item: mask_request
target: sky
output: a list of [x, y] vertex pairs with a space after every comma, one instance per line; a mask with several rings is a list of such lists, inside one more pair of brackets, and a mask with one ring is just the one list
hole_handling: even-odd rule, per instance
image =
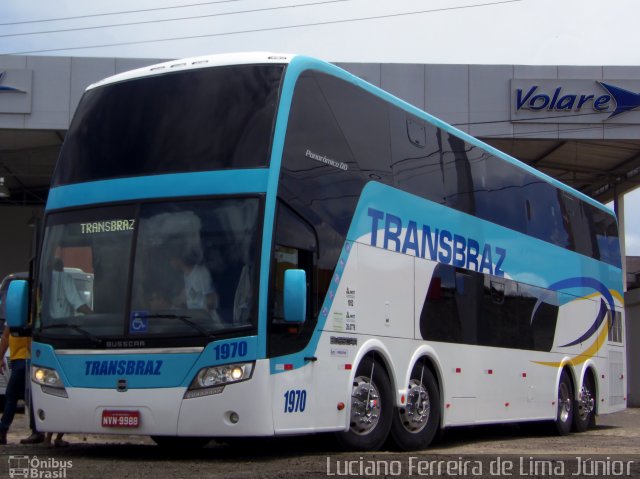
[[[268, 0], [114, 0], [108, 2], [88, 2], [84, 0], [24, 0], [0, 2], [0, 54], [157, 58], [166, 59], [236, 51], [268, 51], [306, 54], [334, 62], [367, 62], [493, 64], [640, 65], [640, 31], [630, 19], [639, 17], [640, 2], [636, 0]], [[627, 254], [640, 256], [640, 189], [626, 197], [626, 231]]]

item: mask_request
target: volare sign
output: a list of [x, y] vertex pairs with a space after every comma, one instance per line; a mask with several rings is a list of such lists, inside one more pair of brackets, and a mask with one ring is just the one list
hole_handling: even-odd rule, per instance
[[32, 70], [22, 69], [24, 70], [4, 70], [0, 69], [0, 113], [20, 114], [31, 113], [32, 85]]
[[561, 86], [557, 87], [551, 95], [545, 93], [540, 91], [538, 85], [532, 85], [525, 94], [525, 89], [516, 89], [516, 110], [527, 109], [534, 111], [546, 110], [549, 111], [579, 111], [583, 108], [591, 108], [597, 112], [603, 112], [608, 110], [612, 99], [610, 95], [605, 94], [597, 97], [592, 94], [576, 94], [564, 92]]
[[570, 123], [598, 123], [602, 122], [640, 124], [640, 94], [635, 92], [640, 90], [640, 81], [604, 81], [582, 80], [511, 80], [511, 121], [518, 122]]

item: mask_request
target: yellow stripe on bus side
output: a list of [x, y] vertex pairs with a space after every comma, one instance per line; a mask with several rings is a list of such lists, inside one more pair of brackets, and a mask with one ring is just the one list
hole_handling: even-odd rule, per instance
[[591, 345], [587, 349], [577, 356], [561, 362], [555, 362], [533, 361], [536, 364], [558, 368], [563, 366], [568, 363], [575, 366], [584, 362], [595, 355], [604, 344], [607, 338], [609, 327], [609, 322], [608, 320], [603, 324], [605, 325], [599, 335]]

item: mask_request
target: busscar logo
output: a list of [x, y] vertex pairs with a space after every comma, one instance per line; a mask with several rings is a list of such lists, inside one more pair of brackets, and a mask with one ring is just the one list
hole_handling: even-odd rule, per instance
[[146, 346], [146, 341], [142, 340], [120, 340], [116, 341], [106, 341], [105, 345], [108, 348], [138, 348]]
[[609, 113], [608, 119], [634, 110], [640, 106], [640, 94], [610, 83], [598, 81], [594, 82], [599, 88], [595, 91], [592, 86], [589, 93], [584, 93], [584, 82], [575, 81], [567, 81], [566, 85], [556, 83], [555, 87], [549, 88], [550, 81], [545, 81], [547, 88], [541, 86], [542, 80], [525, 87], [519, 87], [515, 89], [515, 109], [516, 113], [526, 110], [531, 112], [566, 113], [590, 113], [594, 114]]
[[13, 86], [8, 85], [4, 84], [5, 79], [7, 71], [0, 71], [0, 93], [3, 92], [9, 92], [26, 93], [26, 91]]

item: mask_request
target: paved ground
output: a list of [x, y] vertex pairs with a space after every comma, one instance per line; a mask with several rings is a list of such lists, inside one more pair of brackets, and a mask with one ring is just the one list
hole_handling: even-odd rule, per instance
[[0, 446], [0, 477], [7, 477], [11, 465], [15, 474], [24, 470], [14, 467], [28, 465], [30, 477], [99, 478], [158, 478], [162, 477], [209, 478], [275, 478], [320, 477], [347, 475], [353, 477], [583, 477], [640, 477], [640, 409], [629, 409], [623, 412], [598, 418], [598, 426], [589, 432], [561, 437], [550, 435], [544, 427], [510, 425], [459, 428], [447, 431], [437, 445], [425, 451], [406, 453], [387, 451], [354, 455], [340, 452], [331, 436], [252, 441], [232, 445], [211, 443], [205, 449], [180, 451], [159, 448], [147, 437], [123, 436], [67, 435], [70, 445], [66, 448], [19, 445], [18, 440], [29, 435], [22, 415], [17, 415], [7, 446]]

